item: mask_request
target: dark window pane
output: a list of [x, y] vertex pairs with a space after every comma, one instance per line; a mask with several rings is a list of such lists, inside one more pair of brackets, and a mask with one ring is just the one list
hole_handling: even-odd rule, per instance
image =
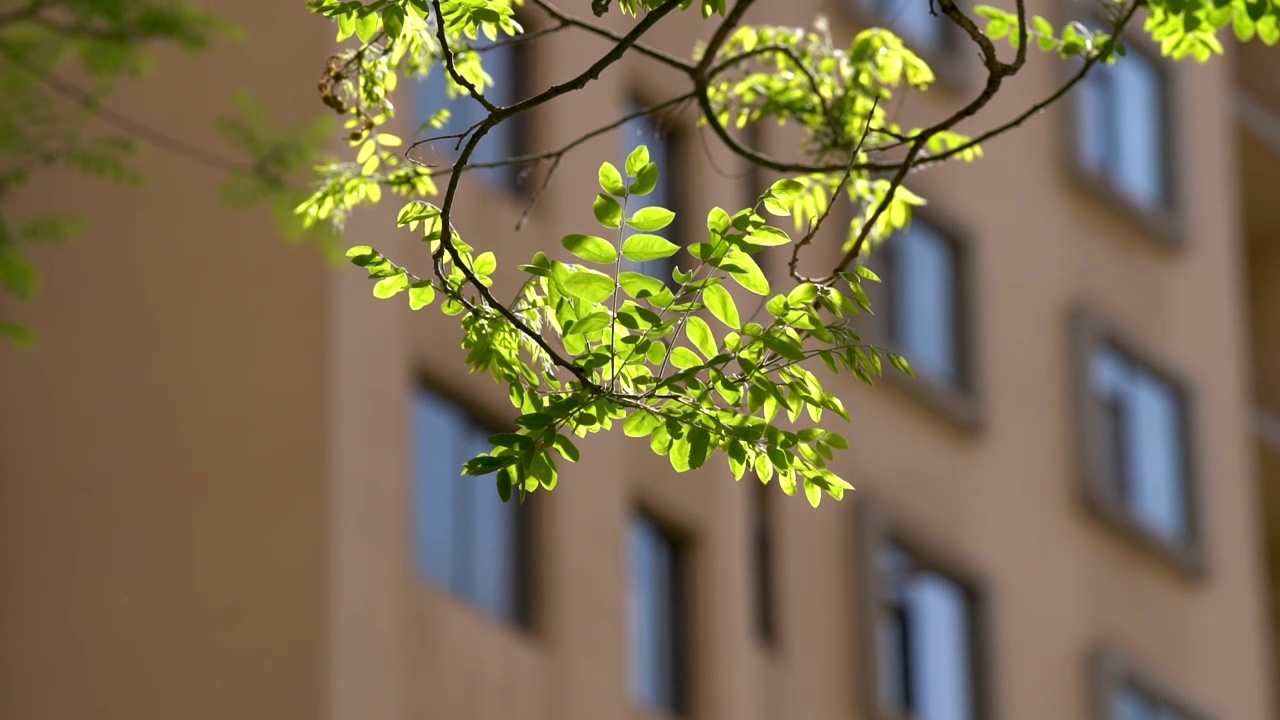
[[889, 310], [892, 341], [917, 373], [943, 384], [957, 386], [961, 384], [957, 302], [958, 294], [957, 259], [954, 245], [924, 223], [916, 220], [908, 230], [901, 232], [891, 240], [892, 274], [888, 290], [892, 294]]
[[460, 474], [463, 462], [491, 448], [486, 438], [490, 434], [460, 409], [427, 388], [419, 388], [414, 401], [413, 540], [416, 567], [426, 580], [464, 598], [492, 616], [516, 622], [525, 621], [525, 572], [521, 566], [520, 507], [517, 503], [502, 503], [490, 478], [467, 477]]
[[1137, 521], [1162, 537], [1173, 540], [1186, 540], [1189, 535], [1186, 477], [1183, 444], [1183, 406], [1177, 392], [1165, 381], [1137, 365], [1112, 347], [1094, 349], [1090, 361], [1091, 387], [1096, 399], [1105, 407], [1097, 416], [1106, 427], [1094, 429], [1094, 436], [1102, 443], [1101, 452], [1107, 453], [1107, 467], [1115, 469], [1111, 485]]
[[918, 720], [972, 720], [975, 703], [971, 663], [970, 610], [968, 596], [958, 584], [941, 574], [918, 567], [908, 554], [891, 546], [882, 551], [880, 561], [885, 595], [878, 632], [881, 701], [889, 708]]
[[455, 523], [461, 516], [461, 464], [465, 461], [459, 450], [465, 430], [460, 415], [455, 407], [429, 391], [418, 391], [414, 404], [414, 470], [413, 501], [415, 512], [415, 556], [418, 569], [429, 581], [451, 589], [458, 584], [456, 562]]
[[[417, 99], [419, 123], [427, 122], [442, 108], [450, 110], [450, 116], [442, 128], [425, 128], [422, 133], [424, 137], [462, 133], [486, 116], [486, 112], [477, 100], [468, 96], [448, 97], [445, 69], [437, 67], [420, 84]], [[524, 86], [522, 64], [528, 60], [521, 44], [497, 46], [482, 53], [483, 66], [495, 82], [484, 90], [485, 97], [498, 106], [508, 105], [521, 100]], [[505, 160], [524, 153], [524, 115], [506, 121], [492, 128], [478, 144], [470, 159], [471, 164], [482, 164]], [[481, 168], [471, 171], [490, 186], [509, 190], [516, 189], [521, 168], [514, 165], [491, 168]], [[457, 157], [457, 138], [446, 138], [430, 143], [431, 151], [443, 162]]]
[[1115, 65], [1096, 67], [1080, 85], [1076, 101], [1078, 148], [1081, 164], [1087, 171], [1107, 175], [1116, 188], [1138, 206], [1154, 209], [1167, 204], [1164, 118], [1166, 102], [1162, 80], [1156, 61], [1132, 47], [1128, 56], [1120, 59]]

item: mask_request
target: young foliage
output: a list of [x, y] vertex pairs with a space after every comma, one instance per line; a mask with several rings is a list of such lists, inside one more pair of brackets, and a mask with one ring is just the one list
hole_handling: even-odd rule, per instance
[[[380, 299], [405, 294], [414, 310], [439, 301], [442, 312], [460, 319], [469, 366], [503, 383], [518, 414], [514, 431], [491, 436], [494, 449], [465, 463], [470, 475], [495, 474], [502, 498], [556, 487], [560, 463], [579, 459], [573, 440], [621, 425], [624, 435], [645, 441], [680, 473], [721, 458], [736, 479], [751, 473], [817, 505], [823, 494], [838, 498], [851, 486], [831, 469], [831, 461], [849, 442], [825, 426], [832, 414], [848, 419], [847, 409], [815, 373], [816, 365], [871, 383], [888, 364], [909, 375], [908, 360], [864, 343], [854, 323], [872, 308], [862, 284], [879, 280], [859, 263], [866, 253], [910, 223], [912, 210], [925, 202], [904, 185], [910, 171], [949, 160], [974, 161], [982, 156], [980, 143], [1018, 126], [1064, 95], [1097, 64], [1116, 62], [1125, 49], [1117, 42], [1141, 5], [1149, 7], [1146, 28], [1168, 56], [1205, 58], [1220, 50], [1216, 32], [1230, 23], [1237, 35], [1276, 42], [1276, 5], [1252, 0], [1106, 0], [1101, 18], [1079, 18], [1058, 28], [1017, 1], [1012, 12], [982, 5], [972, 14], [954, 0], [935, 0], [936, 20], [969, 38], [986, 74], [982, 92], [944, 117], [922, 127], [901, 127], [888, 116], [888, 102], [904, 93], [925, 91], [936, 79], [928, 64], [889, 29], [865, 28], [842, 47], [819, 17], [811, 29], [746, 24], [742, 17], [755, 0], [698, 2], [702, 17], [721, 16], [690, 61], [655, 49], [641, 40], [664, 17], [693, 7], [693, 0], [618, 0], [619, 11], [637, 18], [621, 35], [566, 14], [542, 0], [529, 0], [552, 24], [537, 35], [579, 30], [613, 41], [608, 50], [580, 72], [504, 108], [490, 102], [479, 39], [525, 42], [510, 0], [311, 0], [312, 10], [337, 21], [339, 39], [360, 39], [330, 61], [321, 98], [346, 119], [354, 160], [328, 167], [315, 193], [298, 208], [309, 222], [340, 222], [356, 206], [379, 201], [384, 187], [410, 198], [397, 223], [423, 235], [432, 272], [420, 276], [368, 246], [351, 248], [350, 259], [368, 271]], [[709, 211], [705, 238], [682, 247], [666, 236], [675, 213], [637, 200], [657, 189], [662, 171], [641, 144], [618, 166], [602, 163], [590, 207], [597, 226], [562, 236], [556, 259], [539, 250], [520, 269], [527, 276], [509, 302], [494, 295], [492, 276], [499, 259], [464, 242], [451, 217], [459, 180], [483, 136], [503, 122], [591, 83], [628, 52], [665, 65], [688, 80], [689, 91], [599, 128], [560, 148], [509, 159], [508, 164], [540, 164], [547, 170], [532, 205], [569, 151], [627, 121], [693, 100], [703, 125], [737, 156], [782, 175], [750, 208]], [[451, 95], [470, 95], [488, 115], [456, 136], [432, 137], [444, 108], [421, 130], [429, 135], [406, 145], [380, 130], [396, 113], [391, 99], [400, 78], [443, 72]], [[1060, 89], [1013, 118], [971, 136], [955, 129], [962, 121], [978, 116], [1007, 80], [1023, 69], [1029, 44], [1077, 64], [1078, 70]], [[852, 207], [841, 261], [824, 277], [806, 277], [796, 270], [799, 251], [811, 243], [841, 197]], [[743, 143], [735, 132], [766, 121], [800, 128], [799, 158], [773, 158]], [[777, 292], [755, 258], [768, 248], [791, 248], [788, 287]], [[444, 181], [412, 156], [414, 147], [449, 142], [457, 154]], [[624, 268], [624, 262], [674, 261], [668, 276], [656, 277]], [[740, 298], [756, 298], [761, 309], [746, 315], [737, 305]], [[592, 0], [596, 16], [610, 12], [611, 0]], [[997, 51], [999, 39], [1013, 45], [1012, 58]], [[790, 232], [770, 218], [789, 218]]]
[[[442, 296], [446, 314], [463, 310], [468, 364], [504, 383], [519, 414], [516, 431], [492, 436], [495, 449], [466, 463], [466, 472], [477, 475], [495, 473], [503, 497], [555, 487], [559, 461], [573, 461], [578, 454], [570, 439], [621, 426], [628, 437], [643, 438], [679, 472], [697, 468], [721, 454], [736, 479], [751, 470], [765, 483], [776, 477], [785, 493], [803, 492], [815, 506], [823, 493], [838, 498], [851, 486], [827, 467], [834, 450], [848, 446], [845, 438], [818, 425], [826, 412], [849, 419], [844, 405], [804, 363], [815, 358], [837, 371], [849, 371], [868, 382], [881, 372], [880, 351], [864, 343], [849, 322], [866, 308], [861, 275], [849, 273], [830, 284], [805, 283], [767, 300], [767, 322], [741, 323], [729, 284], [757, 294], [769, 294], [769, 284], [751, 257], [769, 246], [791, 242], [785, 231], [769, 225], [758, 209], [787, 191], [789, 180], [762, 195], [756, 206], [731, 214], [717, 207], [708, 216], [706, 240], [683, 249], [655, 234], [636, 234], [622, 240], [622, 228], [658, 232], [674, 219], [671, 210], [651, 205], [619, 222], [641, 175], [660, 173], [641, 145], [628, 158], [626, 177], [607, 163], [601, 166], [596, 208], [606, 199], [618, 212], [596, 213], [601, 231], [614, 231], [615, 240], [580, 233], [564, 236], [562, 246], [580, 262], [562, 262], [537, 252], [522, 269], [529, 276], [507, 310], [540, 338], [519, 333], [466, 284], [468, 271], [484, 284], [497, 268], [492, 253], [479, 253], [455, 236], [459, 263], [440, 253], [440, 210], [434, 205], [413, 201], [400, 212], [398, 224], [420, 232], [433, 256], [441, 258], [444, 280], [424, 279], [367, 246], [353, 247], [347, 256], [374, 279], [373, 295], [386, 299], [406, 292], [415, 310]], [[671, 288], [661, 279], [618, 270], [620, 256], [638, 261], [675, 255], [679, 260]], [[569, 366], [561, 369], [551, 360], [554, 354]]]

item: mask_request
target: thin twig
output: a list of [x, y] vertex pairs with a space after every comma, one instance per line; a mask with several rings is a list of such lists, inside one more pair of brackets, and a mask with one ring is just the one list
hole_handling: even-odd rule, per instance
[[[681, 0], [666, 0], [663, 4], [652, 10], [625, 36], [604, 55], [576, 77], [515, 104], [501, 108], [494, 106], [466, 143], [454, 165], [455, 169], [465, 167], [480, 141], [495, 126], [510, 117], [538, 106], [571, 91], [584, 87], [625, 54], [629, 47], [666, 15], [678, 7]], [[450, 217], [461, 174], [455, 171], [451, 173], [441, 208], [441, 221], [440, 248], [435, 256], [437, 274], [441, 274], [440, 253], [447, 253], [455, 266], [486, 302], [543, 350], [553, 363], [571, 372], [584, 387], [598, 393], [604, 392], [581, 367], [561, 355], [537, 332], [530, 328], [513, 312], [497, 300], [489, 289], [462, 260], [460, 252], [454, 243]], [[447, 37], [441, 25], [437, 26], [437, 38], [441, 43], [446, 67], [453, 79], [462, 86], [465, 82], [453, 65]], [[439, 18], [439, 0], [431, 0]]]
[[0, 52], [8, 61], [48, 87], [52, 91], [71, 100], [98, 118], [136, 139], [168, 152], [217, 170], [232, 173], [251, 170], [248, 166], [214, 152], [191, 144], [180, 138], [168, 134], [101, 105], [99, 101], [87, 92], [73, 84], [54, 75], [38, 71], [1, 45]]
[[[612, 41], [616, 43], [622, 41], [623, 37], [596, 25], [578, 19], [563, 12], [548, 0], [529, 0], [550, 16], [560, 22]], [[641, 43], [636, 42], [631, 45], [637, 52], [683, 72], [687, 74], [693, 71], [693, 65], [679, 58]]]
[[798, 281], [803, 281], [798, 272], [798, 260], [801, 249], [810, 244], [831, 212], [852, 175], [852, 169], [869, 133], [873, 116], [880, 100], [877, 96], [867, 116], [867, 119], [857, 145], [850, 154], [850, 161], [825, 210], [809, 230], [793, 247], [789, 265], [789, 273], [792, 278]]

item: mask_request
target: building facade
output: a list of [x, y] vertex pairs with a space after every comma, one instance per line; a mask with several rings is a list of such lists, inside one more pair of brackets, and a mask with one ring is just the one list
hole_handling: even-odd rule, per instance
[[[1252, 45], [1206, 65], [1166, 63], [1136, 38], [1130, 56], [1021, 128], [987, 145], [984, 159], [910, 176], [929, 204], [874, 262], [886, 279], [872, 331], [913, 358], [919, 377], [830, 381], [853, 415], [837, 469], [859, 489], [816, 510], [770, 486], [734, 481], [717, 463], [678, 478], [645, 444], [615, 433], [583, 441], [581, 462], [563, 468], [559, 489], [520, 506], [499, 504], [490, 482], [456, 478], [455, 468], [511, 419], [504, 389], [465, 371], [455, 320], [373, 300], [364, 276], [269, 238], [263, 218], [216, 204], [217, 174], [155, 150], [146, 156], [147, 188], [132, 193], [59, 176], [28, 203], [58, 207], [77, 197], [94, 224], [87, 240], [40, 254], [48, 275], [42, 301], [21, 312], [43, 335], [38, 351], [0, 355], [0, 718], [656, 719], [1069, 720], [1261, 720], [1274, 717], [1280, 577], [1280, 313], [1280, 218], [1271, 197], [1280, 180], [1280, 54]], [[530, 182], [511, 172], [469, 175], [456, 220], [470, 243], [499, 252], [499, 284], [515, 280], [514, 263], [589, 225], [598, 163], [646, 141], [665, 174], [658, 196], [679, 212], [669, 238], [693, 238], [708, 207], [742, 208], [766, 182], [693, 126], [689, 109], [591, 140], [568, 157], [518, 233]], [[121, 96], [146, 121], [216, 148], [210, 119], [232, 90], [248, 86], [301, 118], [314, 111], [313, 76], [332, 49], [332, 28], [294, 8], [234, 0], [224, 10], [253, 31], [244, 47], [223, 47], [200, 59], [164, 56], [160, 73]], [[749, 19], [789, 24], [825, 13], [837, 40], [870, 22], [892, 22], [940, 68], [938, 85], [894, 108], [906, 125], [946, 114], [977, 90], [981, 66], [932, 22], [890, 1], [850, 5], [761, 2]], [[557, 147], [635, 107], [666, 100], [678, 80], [643, 58], [627, 58], [582, 92], [546, 106], [494, 142], [493, 153]], [[581, 70], [607, 46], [578, 36], [492, 54], [492, 72], [515, 88], [541, 87]], [[1058, 62], [1032, 61], [990, 107], [984, 121], [1006, 118], [1051, 92], [1064, 76]], [[407, 233], [391, 233], [395, 206], [356, 217], [348, 234], [412, 265], [425, 254]], [[683, 21], [657, 36], [658, 46], [684, 55], [709, 25]], [[837, 232], [816, 241], [804, 264], [828, 268], [839, 255]], [[401, 112], [407, 134], [433, 105], [429, 84]], [[788, 132], [768, 127], [754, 141], [785, 155]], [[1057, 2], [1035, 9], [1060, 24], [1084, 8]], [[775, 279], [786, 274], [781, 259], [766, 256]]]

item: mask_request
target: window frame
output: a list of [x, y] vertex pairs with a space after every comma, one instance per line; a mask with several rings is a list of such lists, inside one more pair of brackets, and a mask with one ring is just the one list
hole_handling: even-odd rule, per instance
[[[490, 613], [450, 584], [438, 583], [422, 573], [415, 558], [412, 575], [416, 586], [430, 588], [455, 599], [486, 618], [528, 634], [537, 633], [536, 614], [537, 609], [534, 564], [534, 545], [537, 541], [535, 533], [539, 524], [534, 508], [538, 506], [528, 498], [513, 509], [513, 547], [515, 610], [511, 616], [500, 616]], [[457, 387], [449, 387], [430, 376], [420, 373], [415, 376], [409, 402], [416, 403], [418, 393], [425, 390], [452, 406], [475, 427], [493, 433], [515, 430], [515, 425], [466, 397]], [[416, 503], [418, 467], [410, 456], [409, 491], [412, 500], [409, 504], [410, 522], [410, 556], [416, 556], [418, 514]], [[464, 481], [477, 481], [483, 478], [463, 478]], [[412, 442], [409, 450], [414, 450]]]
[[[1161, 207], [1153, 209], [1144, 207], [1133, 201], [1108, 173], [1089, 170], [1082, 161], [1079, 132], [1080, 92], [1070, 92], [1063, 98], [1061, 130], [1063, 141], [1060, 145], [1065, 154], [1063, 165], [1069, 184], [1087, 201], [1102, 205], [1110, 216], [1133, 227], [1143, 236], [1169, 250], [1180, 250], [1186, 245], [1185, 218], [1181, 211], [1184, 177], [1178, 140], [1182, 133], [1176, 110], [1180, 99], [1176, 68], [1170, 65], [1149, 38], [1128, 29], [1121, 37], [1126, 47], [1145, 56], [1155, 69], [1161, 100], [1158, 116], [1163, 130], [1160, 150], [1163, 159], [1161, 183], [1165, 198]], [[1068, 82], [1078, 71], [1078, 66], [1068, 63], [1059, 70], [1060, 82]], [[1079, 21], [1101, 23], [1105, 21], [1096, 10], [1083, 10]], [[1072, 18], [1058, 18], [1064, 23]]]
[[892, 515], [878, 499], [863, 495], [855, 504], [854, 516], [859, 617], [857, 638], [863, 701], [863, 717], [873, 720], [915, 720], [912, 716], [886, 710], [881, 699], [879, 629], [880, 613], [885, 601], [883, 578], [879, 564], [879, 554], [885, 547], [894, 546], [909, 555], [920, 568], [942, 575], [954, 583], [967, 597], [969, 613], [969, 643], [973, 720], [998, 720], [995, 663], [995, 613], [993, 587], [986, 577], [941, 548], [925, 535]]
[[666, 520], [659, 512], [644, 504], [631, 505], [624, 528], [625, 533], [627, 600], [629, 604], [631, 584], [629, 536], [635, 520], [644, 519], [670, 544], [672, 551], [672, 586], [673, 590], [672, 609], [672, 676], [673, 708], [648, 706], [640, 700], [630, 682], [632, 648], [629, 628], [623, 629], [627, 636], [624, 645], [627, 654], [626, 667], [628, 677], [626, 681], [628, 701], [632, 707], [640, 712], [675, 718], [692, 718], [693, 684], [691, 671], [693, 667], [692, 618], [692, 574], [691, 541], [688, 535], [673, 523]]
[[[952, 248], [954, 261], [956, 358], [960, 381], [959, 385], [948, 385], [921, 374], [910, 376], [888, 366], [882, 374], [889, 383], [966, 435], [979, 435], [985, 426], [981, 353], [981, 326], [979, 310], [977, 272], [979, 261], [977, 244], [965, 230], [935, 208], [913, 208], [912, 223], [922, 222]], [[863, 328], [868, 339], [895, 352], [899, 350], [892, 341], [893, 329], [892, 290], [897, 254], [892, 247], [896, 236], [905, 231], [899, 231], [882, 245], [872, 251], [867, 267], [881, 277], [883, 283], [862, 283], [877, 314], [865, 316]]]
[[[1202, 509], [1201, 473], [1198, 462], [1197, 406], [1191, 384], [1131, 334], [1109, 322], [1087, 305], [1077, 304], [1070, 313], [1071, 391], [1073, 402], [1077, 491], [1089, 513], [1134, 546], [1191, 579], [1203, 579], [1206, 573], [1207, 544]], [[1165, 538], [1139, 521], [1133, 514], [1124, 498], [1111, 490], [1106, 468], [1109, 453], [1097, 443], [1091, 428], [1097, 401], [1093, 392], [1090, 365], [1094, 350], [1108, 346], [1137, 368], [1164, 382], [1178, 399], [1180, 406], [1179, 428], [1186, 524], [1186, 541], [1181, 543]]]
[[1112, 712], [1114, 692], [1130, 686], [1156, 702], [1163, 708], [1174, 711], [1182, 720], [1209, 720], [1210, 716], [1189, 702], [1169, 684], [1160, 680], [1134, 663], [1131, 658], [1114, 647], [1104, 643], [1096, 646], [1088, 655], [1092, 708], [1092, 715], [1095, 720], [1122, 720]]

